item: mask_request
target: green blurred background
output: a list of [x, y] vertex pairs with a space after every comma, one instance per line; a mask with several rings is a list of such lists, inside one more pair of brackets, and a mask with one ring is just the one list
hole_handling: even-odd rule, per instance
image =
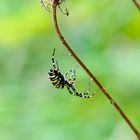
[[[114, 108], [106, 98], [100, 91], [94, 98], [87, 100], [70, 95], [66, 89], [62, 90], [55, 89], [50, 82], [47, 75], [48, 71], [52, 66], [51, 57], [53, 48], [56, 48], [56, 56], [61, 70], [63, 74], [71, 68], [76, 67], [77, 76], [76, 77], [76, 87], [78, 91], [84, 91], [88, 88], [89, 78], [87, 75], [76, 62], [67, 52], [56, 36], [53, 26], [51, 14], [41, 7], [39, 0], [30, 0], [26, 1], [16, 0], [0, 0], [0, 140], [137, 140], [134, 134], [130, 129]], [[67, 17], [58, 10], [60, 28], [66, 39], [70, 44], [72, 48], [76, 53], [108, 91], [117, 101], [139, 130], [140, 130], [140, 62], [140, 13], [131, 0], [126, 1], [118, 0], [114, 1], [108, 0], [101, 1], [95, 0], [68, 0], [65, 4], [71, 14]], [[91, 86], [91, 93], [95, 92], [97, 88], [94, 83]]]

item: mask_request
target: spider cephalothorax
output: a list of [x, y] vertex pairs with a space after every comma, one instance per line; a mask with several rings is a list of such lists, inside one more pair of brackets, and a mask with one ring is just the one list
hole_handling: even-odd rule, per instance
[[83, 92], [81, 93], [77, 92], [77, 91], [74, 86], [75, 82], [75, 75], [76, 77], [75, 71], [76, 70], [72, 69], [69, 71], [63, 76], [59, 70], [59, 67], [57, 61], [56, 62], [54, 56], [55, 52], [55, 48], [53, 51], [52, 58], [53, 68], [49, 70], [48, 75], [49, 78], [54, 87], [63, 89], [65, 87], [67, 88], [70, 94], [84, 98], [91, 98], [95, 93], [91, 95], [89, 95], [89, 90], [86, 91], [88, 92]]

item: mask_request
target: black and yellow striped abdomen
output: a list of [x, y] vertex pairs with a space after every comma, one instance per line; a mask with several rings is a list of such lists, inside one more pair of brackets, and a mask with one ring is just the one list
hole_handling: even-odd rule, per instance
[[54, 86], [57, 88], [64, 88], [65, 84], [65, 80], [62, 74], [58, 71], [54, 69], [51, 69], [48, 73], [49, 78], [51, 82], [53, 85]]

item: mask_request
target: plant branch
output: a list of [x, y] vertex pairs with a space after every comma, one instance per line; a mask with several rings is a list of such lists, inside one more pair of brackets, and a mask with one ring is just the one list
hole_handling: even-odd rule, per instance
[[138, 9], [140, 10], [140, 3], [136, 0], [132, 0]]
[[79, 64], [85, 71], [89, 76], [96, 84], [102, 92], [107, 98], [110, 102], [115, 108], [121, 116], [132, 130], [135, 134], [137, 136], [138, 140], [140, 140], [140, 134], [136, 127], [134, 125], [127, 116], [118, 104], [110, 95], [106, 90], [96, 78], [90, 71], [86, 66], [79, 58], [71, 48], [64, 38], [60, 31], [57, 21], [56, 10], [57, 12], [57, 7], [59, 4], [59, 0], [50, 0], [51, 6], [52, 6], [53, 14], [53, 20], [54, 26], [56, 33], [58, 36], [60, 40], [64, 46], [70, 54]]

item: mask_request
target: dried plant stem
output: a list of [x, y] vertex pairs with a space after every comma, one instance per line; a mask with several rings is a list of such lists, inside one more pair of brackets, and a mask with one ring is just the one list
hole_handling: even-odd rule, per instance
[[119, 105], [118, 104], [110, 95], [106, 90], [95, 77], [90, 71], [79, 58], [70, 47], [64, 38], [61, 33], [58, 25], [57, 20], [56, 12], [58, 4], [58, 0], [50, 0], [51, 5], [52, 7], [53, 13], [53, 17], [54, 27], [57, 34], [59, 38], [64, 46], [68, 51], [71, 55], [79, 64], [85, 71], [89, 76], [96, 84], [102, 92], [108, 99], [110, 102], [115, 108], [125, 121], [135, 134], [137, 136], [138, 140], [140, 140], [140, 134], [138, 130], [137, 129], [126, 115]]
[[132, 0], [138, 9], [140, 10], [140, 3], [136, 0]]

